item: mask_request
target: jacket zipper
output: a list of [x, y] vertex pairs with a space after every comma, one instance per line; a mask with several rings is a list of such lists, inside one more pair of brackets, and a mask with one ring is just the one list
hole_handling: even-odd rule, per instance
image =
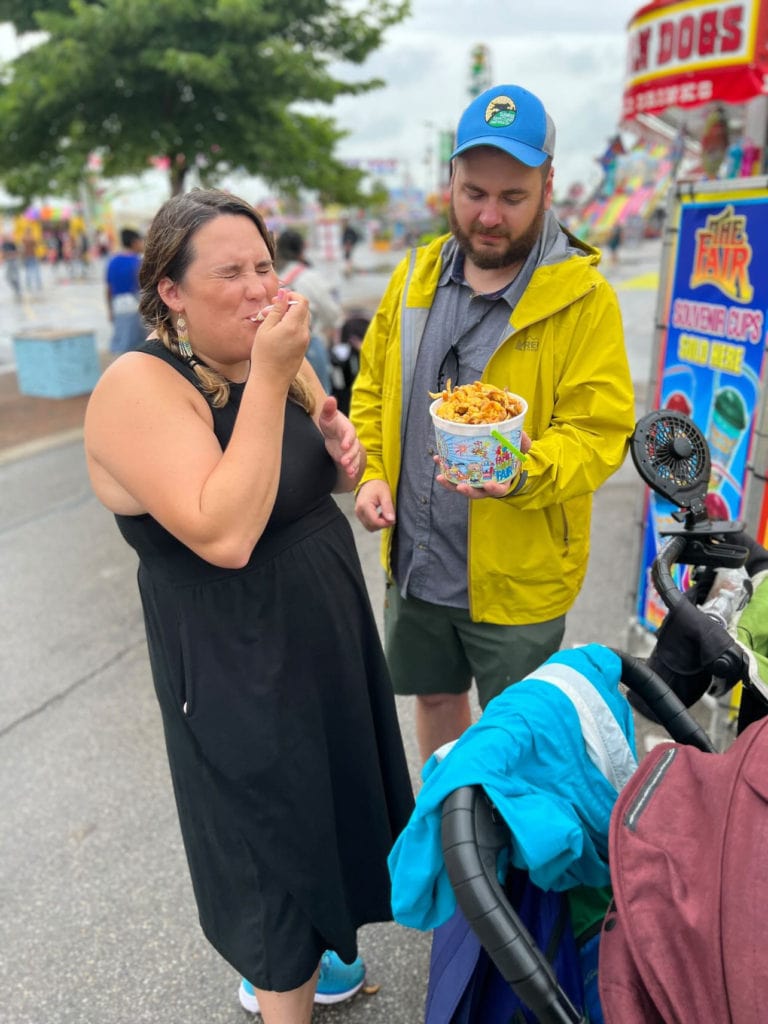
[[563, 531], [563, 539], [566, 552], [569, 550], [569, 526], [567, 514], [564, 505], [560, 505], [562, 519]]

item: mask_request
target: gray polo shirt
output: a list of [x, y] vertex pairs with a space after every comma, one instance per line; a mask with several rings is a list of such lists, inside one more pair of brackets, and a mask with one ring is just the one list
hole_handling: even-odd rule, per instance
[[453, 239], [446, 245], [443, 267], [418, 352], [407, 415], [397, 507], [392, 566], [395, 579], [403, 596], [412, 596], [436, 604], [460, 608], [468, 608], [467, 569], [468, 498], [449, 492], [435, 483], [436, 467], [432, 458], [436, 450], [432, 423], [429, 415], [430, 393], [443, 389], [449, 376], [455, 386], [479, 380], [491, 356], [511, 331], [509, 323], [511, 312], [528, 284], [536, 266], [543, 262], [557, 262], [571, 253], [567, 239], [551, 213], [547, 214], [539, 245], [535, 245], [514, 281], [503, 291], [489, 295], [476, 295], [464, 279], [464, 257]]

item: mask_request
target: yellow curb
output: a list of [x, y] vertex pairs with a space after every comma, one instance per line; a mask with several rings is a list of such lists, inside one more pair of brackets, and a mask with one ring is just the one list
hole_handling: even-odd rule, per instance
[[659, 271], [650, 271], [646, 273], [615, 284], [616, 290], [657, 290], [659, 283]]

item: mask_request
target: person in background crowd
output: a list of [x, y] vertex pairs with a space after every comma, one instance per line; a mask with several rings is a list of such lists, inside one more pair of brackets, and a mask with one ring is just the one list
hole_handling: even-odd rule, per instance
[[113, 353], [118, 354], [138, 348], [148, 335], [139, 312], [139, 273], [142, 261], [143, 239], [137, 231], [125, 228], [121, 232], [122, 251], [115, 254], [108, 260], [105, 273], [106, 285], [106, 298], [109, 318], [113, 326], [110, 349]]
[[304, 295], [309, 302], [311, 321], [311, 335], [307, 357], [327, 394], [331, 394], [331, 366], [329, 350], [335, 340], [342, 317], [342, 308], [321, 274], [313, 268], [305, 253], [306, 247], [304, 237], [297, 230], [287, 229], [277, 238], [275, 265], [283, 285], [294, 289]]
[[347, 219], [341, 221], [341, 241], [344, 265], [344, 271], [347, 276], [353, 273], [353, 254], [355, 246], [360, 242], [360, 233], [351, 225]]
[[5, 274], [7, 282], [17, 301], [21, 299], [21, 283], [19, 265], [19, 257], [18, 248], [12, 237], [8, 236], [3, 238], [2, 245], [2, 257], [5, 270]]
[[86, 232], [83, 232], [77, 236], [76, 247], [78, 266], [78, 273], [81, 278], [87, 278], [89, 273], [90, 253], [90, 240]]
[[[356, 497], [356, 515], [369, 531], [383, 530], [382, 559], [388, 578], [385, 618], [386, 651], [396, 693], [416, 695], [416, 726], [421, 755], [425, 760], [441, 745], [458, 737], [471, 723], [469, 690], [474, 677], [482, 707], [504, 688], [525, 676], [561, 646], [567, 613], [582, 586], [587, 567], [593, 492], [623, 463], [634, 424], [634, 398], [616, 293], [597, 268], [601, 254], [563, 230], [551, 211], [555, 128], [540, 99], [518, 85], [500, 84], [476, 97], [460, 118], [450, 184], [450, 233], [410, 252], [395, 271], [363, 342], [360, 370], [353, 388], [351, 417], [369, 457]], [[505, 483], [453, 484], [434, 470], [435, 441], [429, 414], [430, 393], [478, 380], [511, 390], [529, 403], [522, 448], [528, 453], [517, 476]]]
[[25, 286], [28, 291], [42, 291], [42, 281], [38, 251], [38, 243], [31, 229], [26, 229], [22, 237], [21, 248], [25, 278]]
[[343, 322], [339, 332], [338, 341], [331, 347], [331, 367], [332, 393], [336, 397], [340, 410], [346, 414], [349, 413], [352, 387], [359, 368], [359, 355], [365, 333], [370, 322], [370, 315], [365, 311], [361, 310], [351, 313]]
[[97, 229], [97, 248], [98, 256], [101, 258], [107, 257], [110, 251], [109, 238], [109, 234], [102, 228]]
[[606, 243], [611, 255], [611, 266], [615, 268], [619, 262], [619, 251], [623, 241], [623, 230], [621, 224], [617, 222], [611, 230]]
[[310, 336], [308, 300], [279, 284], [271, 234], [254, 207], [225, 191], [194, 189], [163, 204], [149, 228], [141, 271], [141, 312], [153, 335], [140, 349], [116, 358], [101, 377], [86, 407], [85, 445], [92, 487], [140, 558], [138, 576], [154, 683], [162, 717], [179, 818], [201, 924], [210, 943], [242, 976], [239, 1001], [269, 1024], [310, 1024], [313, 1002], [334, 1003], [350, 997], [363, 985], [366, 967], [357, 955], [357, 928], [369, 922], [392, 920], [387, 855], [413, 809], [413, 797], [387, 667], [348, 519], [331, 495], [355, 487], [367, 460], [353, 427], [323, 390], [305, 355]]
[[64, 280], [70, 276], [72, 268], [71, 264], [73, 252], [71, 234], [64, 228], [57, 228], [53, 233], [50, 240], [53, 266], [55, 275], [58, 280]]

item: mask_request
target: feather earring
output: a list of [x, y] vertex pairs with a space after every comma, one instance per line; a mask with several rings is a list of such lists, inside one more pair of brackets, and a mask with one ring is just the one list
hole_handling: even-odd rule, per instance
[[182, 315], [177, 318], [176, 330], [177, 332], [177, 341], [180, 353], [183, 358], [188, 361], [194, 358], [194, 354], [191, 347], [187, 331], [187, 326], [186, 321]]

